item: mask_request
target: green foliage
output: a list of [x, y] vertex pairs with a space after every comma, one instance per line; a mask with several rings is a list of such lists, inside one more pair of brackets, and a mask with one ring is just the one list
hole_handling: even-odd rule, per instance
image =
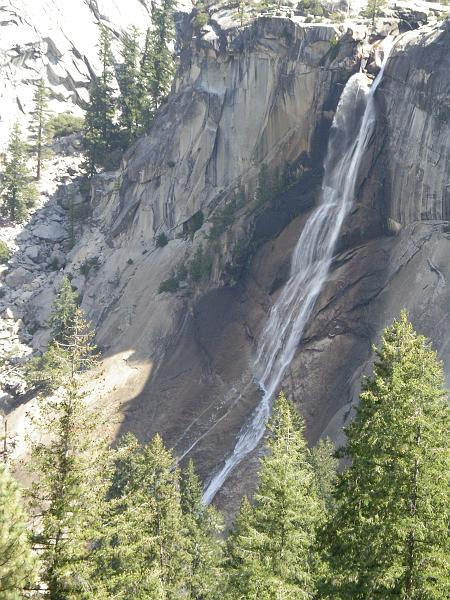
[[388, 0], [368, 0], [366, 6], [366, 7], [362, 13], [364, 16], [371, 19], [373, 25], [376, 18], [379, 17], [382, 11], [388, 4]]
[[237, 21], [241, 27], [249, 20], [249, 10], [252, 8], [253, 4], [252, 0], [238, 0], [237, 7], [237, 11], [235, 15], [233, 15], [233, 19]]
[[30, 584], [34, 583], [35, 575], [35, 561], [32, 555], [27, 532], [27, 519], [22, 506], [21, 495], [17, 484], [10, 474], [6, 466], [0, 463], [0, 597], [4, 600], [18, 600], [24, 597], [24, 589], [29, 588]]
[[179, 279], [175, 276], [177, 275], [172, 275], [172, 276], [165, 280], [161, 282], [160, 287], [159, 285], [158, 293], [172, 293], [176, 292], [179, 288]]
[[119, 125], [125, 133], [125, 147], [129, 146], [137, 137], [141, 129], [140, 83], [140, 59], [139, 32], [137, 28], [133, 26], [128, 30], [123, 37], [121, 50], [123, 61], [118, 79], [120, 90], [120, 97], [119, 101], [120, 109], [120, 116]]
[[114, 149], [117, 133], [117, 127], [115, 122], [116, 110], [116, 101], [113, 88], [114, 76], [113, 56], [111, 50], [112, 34], [103, 24], [100, 28], [99, 59], [102, 66], [102, 73], [94, 82], [89, 105], [86, 112], [84, 135], [84, 140], [87, 157], [85, 168], [86, 174], [90, 176], [94, 175], [99, 167], [103, 166]]
[[202, 28], [208, 24], [209, 18], [208, 13], [206, 9], [202, 4], [196, 11], [194, 19], [194, 27], [197, 32], [199, 32]]
[[92, 257], [84, 260], [80, 267], [80, 273], [87, 278], [92, 268], [93, 269], [97, 269], [99, 265], [99, 257]]
[[182, 475], [181, 482], [181, 505], [187, 540], [187, 551], [190, 557], [187, 589], [190, 598], [207, 600], [216, 598], [223, 575], [222, 568], [222, 543], [219, 536], [222, 530], [222, 521], [218, 512], [211, 506], [205, 507], [202, 502], [202, 486], [191, 459]]
[[316, 478], [317, 495], [324, 504], [328, 512], [331, 513], [334, 507], [334, 503], [333, 494], [337, 476], [338, 460], [335, 455], [336, 451], [334, 444], [329, 438], [319, 441], [311, 451], [311, 462]]
[[116, 453], [115, 468], [105, 519], [104, 534], [100, 538], [94, 552], [97, 564], [96, 573], [105, 598], [167, 599], [172, 600], [185, 597], [184, 592], [187, 586], [190, 560], [181, 509], [179, 482], [179, 471], [175, 466], [173, 456], [164, 446], [161, 437], [156, 435], [148, 446], [141, 446], [133, 436], [128, 436], [119, 446]]
[[211, 274], [212, 264], [212, 259], [211, 255], [203, 250], [203, 246], [200, 244], [195, 253], [193, 258], [189, 264], [188, 270], [190, 278], [197, 283], [201, 281], [209, 278]]
[[22, 222], [26, 217], [30, 208], [34, 205], [37, 195], [37, 191], [35, 186], [31, 181], [31, 175], [28, 169], [27, 164], [28, 148], [22, 138], [19, 125], [16, 123], [13, 127], [8, 145], [2, 172], [0, 174], [0, 199], [2, 204], [1, 209], [2, 213], [8, 216], [12, 222]]
[[33, 525], [33, 541], [40, 549], [41, 579], [47, 587], [46, 597], [52, 600], [63, 598], [87, 598], [91, 587], [89, 557], [87, 550], [97, 527], [100, 500], [104, 492], [104, 469], [103, 464], [104, 444], [94, 413], [87, 408], [82, 392], [83, 372], [95, 364], [94, 348], [92, 344], [93, 334], [80, 309], [76, 309], [72, 324], [65, 329], [64, 342], [53, 341], [51, 348], [58, 355], [61, 366], [60, 374], [62, 389], [57, 398], [40, 398], [39, 414], [34, 423], [41, 435], [33, 441], [30, 469], [33, 474], [33, 483], [29, 492], [29, 497], [32, 514], [36, 515]]
[[229, 540], [229, 582], [227, 598], [234, 599], [244, 598], [270, 600], [275, 598], [296, 599], [311, 599], [315, 592], [319, 570], [318, 559], [314, 548], [316, 540], [316, 529], [324, 518], [324, 508], [317, 496], [315, 477], [306, 443], [303, 437], [303, 424], [294, 407], [280, 393], [268, 427], [269, 437], [268, 443], [270, 454], [262, 459], [259, 484], [255, 495], [253, 508], [245, 500], [238, 517], [236, 527]]
[[204, 215], [201, 209], [195, 213], [185, 222], [184, 227], [184, 231], [192, 237], [194, 236], [195, 232], [199, 230], [203, 226], [204, 220]]
[[31, 114], [30, 130], [31, 145], [30, 149], [36, 158], [36, 179], [40, 181], [43, 160], [49, 155], [45, 145], [49, 142], [49, 118], [48, 101], [49, 95], [43, 79], [41, 79], [38, 84], [33, 98], [34, 104], [34, 108]]
[[218, 239], [227, 229], [233, 222], [235, 216], [237, 205], [236, 198], [233, 198], [230, 202], [215, 212], [211, 218], [212, 226], [210, 230], [208, 235], [209, 239], [214, 240]]
[[127, 434], [112, 452], [112, 477], [106, 495], [106, 502], [102, 505], [101, 526], [92, 554], [93, 567], [92, 578], [94, 583], [95, 597], [102, 598], [113, 598], [126, 600], [131, 597], [140, 600], [161, 600], [165, 597], [162, 583], [160, 566], [148, 557], [147, 549], [155, 542], [155, 538], [145, 525], [150, 516], [151, 501], [145, 500], [145, 490], [140, 490], [143, 467], [143, 447], [132, 434]]
[[79, 117], [70, 112], [67, 111], [53, 116], [49, 121], [48, 124], [49, 133], [53, 139], [57, 139], [63, 137], [82, 132], [85, 126], [85, 121], [83, 117]]
[[181, 282], [185, 281], [188, 275], [188, 271], [185, 265], [181, 263], [174, 272], [173, 271], [170, 277], [162, 282], [159, 287], [158, 293], [162, 293], [166, 292], [168, 293], [172, 293], [176, 292], [179, 288]]
[[175, 65], [173, 59], [169, 46], [175, 39], [175, 31], [173, 19], [173, 13], [175, 5], [174, 0], [162, 0], [161, 5], [152, 4], [152, 19], [153, 29], [148, 32], [148, 42], [146, 45], [148, 56], [143, 56], [143, 64], [148, 63], [148, 67], [144, 83], [145, 90], [149, 95], [152, 101], [152, 109], [156, 111], [165, 100], [170, 90], [173, 78]]
[[50, 344], [49, 348], [41, 355], [31, 358], [27, 363], [24, 370], [24, 377], [28, 387], [35, 389], [41, 393], [50, 393], [59, 388], [63, 381], [65, 364], [61, 360], [61, 355], [58, 349], [55, 345]]
[[267, 203], [275, 203], [280, 193], [287, 190], [295, 181], [290, 165], [286, 163], [282, 168], [276, 168], [271, 172], [266, 164], [262, 164], [258, 179], [258, 185], [256, 191], [256, 198], [257, 206], [261, 206]]
[[297, 8], [303, 15], [322, 16], [324, 13], [322, 4], [320, 0], [301, 0], [298, 4]]
[[352, 464], [339, 478], [335, 495], [337, 507], [328, 526], [324, 537], [332, 574], [325, 597], [335, 599], [400, 598], [436, 600], [448, 597], [450, 593], [449, 544], [448, 530], [450, 502], [448, 479], [450, 464], [449, 432], [450, 416], [441, 363], [423, 336], [415, 332], [403, 311], [400, 318], [384, 331], [380, 350], [376, 349], [377, 359], [372, 377], [365, 379], [353, 424], [346, 428], [347, 444], [340, 454]]
[[7, 244], [2, 240], [0, 240], [0, 264], [2, 264], [7, 263], [11, 256], [11, 251]]
[[49, 320], [49, 324], [51, 329], [51, 340], [55, 340], [59, 342], [64, 342], [66, 334], [74, 320], [79, 301], [77, 292], [73, 289], [68, 277], [64, 276], [62, 283], [54, 301], [52, 314]]
[[167, 235], [163, 232], [157, 236], [156, 242], [156, 246], [159, 248], [161, 248], [167, 245], [169, 240], [168, 239]]

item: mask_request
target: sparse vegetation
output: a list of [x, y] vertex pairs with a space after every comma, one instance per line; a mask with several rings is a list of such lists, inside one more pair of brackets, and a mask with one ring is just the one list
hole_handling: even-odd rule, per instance
[[210, 277], [212, 265], [212, 258], [210, 254], [203, 249], [203, 245], [200, 245], [197, 249], [192, 260], [190, 261], [188, 269], [189, 275], [193, 282], [197, 283]]
[[163, 232], [157, 236], [156, 242], [156, 246], [159, 248], [161, 248], [167, 245], [169, 241], [167, 235]]
[[53, 139], [56, 139], [78, 133], [82, 133], [84, 126], [84, 118], [77, 116], [72, 113], [67, 111], [53, 116], [48, 123], [49, 131]]
[[80, 269], [80, 273], [83, 275], [87, 278], [92, 268], [93, 269], [97, 269], [99, 265], [99, 257], [90, 257], [92, 258], [88, 258], [81, 264]]
[[11, 251], [7, 244], [2, 240], [0, 240], [0, 264], [2, 264], [7, 263], [11, 256]]

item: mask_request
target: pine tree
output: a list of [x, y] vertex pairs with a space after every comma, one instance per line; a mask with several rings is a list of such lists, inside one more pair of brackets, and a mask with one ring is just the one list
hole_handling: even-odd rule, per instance
[[190, 559], [188, 563], [190, 568], [187, 585], [189, 596], [192, 600], [204, 600], [216, 598], [219, 584], [222, 577], [222, 545], [219, 538], [222, 527], [220, 515], [212, 506], [207, 507], [202, 504], [202, 488], [200, 480], [196, 472], [191, 459], [182, 475], [181, 482], [181, 504], [187, 539], [187, 549]]
[[380, 15], [383, 8], [387, 7], [387, 0], [368, 0], [366, 7], [364, 11], [364, 15], [371, 19], [373, 26], [376, 18]]
[[45, 585], [44, 597], [54, 600], [67, 599], [73, 600], [89, 597], [90, 577], [89, 546], [93, 538], [103, 488], [102, 449], [103, 440], [99, 433], [98, 424], [94, 414], [86, 406], [81, 388], [83, 372], [95, 362], [92, 343], [93, 334], [80, 309], [77, 308], [73, 321], [65, 333], [65, 339], [62, 343], [54, 341], [53, 346], [60, 362], [60, 371], [63, 389], [58, 397], [42, 398], [40, 404], [40, 415], [36, 422], [42, 438], [33, 443], [30, 468], [35, 477], [29, 493], [31, 507], [35, 516], [34, 537], [35, 547], [39, 548], [42, 567], [41, 580]]
[[62, 344], [66, 343], [74, 323], [78, 305], [78, 295], [73, 289], [69, 280], [65, 275], [54, 302], [53, 309], [49, 319], [49, 323], [51, 330], [49, 348], [40, 356], [36, 356], [30, 359], [24, 368], [24, 377], [29, 387], [36, 389], [42, 393], [49, 393], [55, 390], [63, 384], [66, 373], [65, 363], [61, 361]]
[[136, 27], [132, 27], [124, 36], [122, 42], [122, 54], [123, 62], [119, 79], [120, 93], [121, 91], [120, 102], [120, 126], [123, 130], [125, 135], [125, 145], [129, 146], [137, 137], [141, 127], [141, 120], [140, 91], [139, 87], [140, 79], [140, 70], [139, 57], [140, 53], [139, 40], [139, 32]]
[[337, 475], [338, 460], [335, 455], [336, 449], [333, 442], [327, 438], [319, 441], [311, 451], [311, 463], [315, 473], [318, 496], [324, 504], [328, 512], [331, 512], [334, 506], [333, 494]]
[[175, 32], [173, 20], [173, 13], [175, 4], [174, 0], [163, 0], [161, 6], [152, 5], [152, 21], [154, 29], [151, 30], [149, 43], [152, 66], [148, 90], [152, 100], [154, 110], [158, 109], [169, 93], [173, 78], [174, 72], [174, 61], [169, 46], [175, 40]]
[[114, 62], [111, 47], [112, 37], [111, 32], [104, 26], [100, 27], [99, 59], [102, 70], [101, 74], [94, 82], [89, 105], [85, 117], [85, 148], [87, 156], [85, 169], [88, 176], [95, 175], [98, 167], [103, 166], [114, 145], [116, 130], [115, 118], [116, 114], [116, 101], [113, 88], [114, 76]]
[[29, 209], [33, 206], [37, 195], [37, 191], [34, 185], [31, 181], [31, 176], [27, 166], [28, 148], [22, 138], [19, 126], [17, 122], [13, 127], [7, 149], [3, 172], [0, 175], [0, 199], [2, 203], [2, 212], [8, 216], [12, 222], [18, 222], [23, 221], [27, 214]]
[[140, 110], [140, 121], [142, 129], [145, 133], [149, 130], [154, 116], [155, 108], [151, 93], [150, 93], [153, 75], [152, 33], [151, 29], [148, 27], [146, 34], [145, 42], [140, 64], [138, 87], [139, 92]]
[[49, 119], [48, 104], [48, 99], [49, 95], [42, 78], [38, 84], [34, 96], [34, 108], [31, 119], [30, 128], [32, 143], [31, 149], [36, 158], [36, 178], [39, 182], [41, 175], [42, 162], [47, 155], [45, 151], [45, 145], [48, 139], [48, 123]]
[[450, 464], [449, 435], [450, 414], [443, 378], [442, 365], [424, 337], [416, 334], [408, 320], [407, 314], [403, 311], [400, 318], [385, 330], [371, 377], [364, 381], [355, 419], [346, 430], [347, 442], [341, 456], [351, 461], [351, 466], [340, 476], [335, 496], [337, 508], [326, 530], [325, 545], [328, 552], [332, 576], [326, 597], [337, 599], [368, 600], [374, 598], [417, 600], [436, 600], [450, 597], [450, 551], [448, 531], [450, 501], [448, 478]]
[[245, 598], [249, 600], [289, 599], [296, 600], [313, 598], [316, 588], [316, 579], [319, 567], [314, 548], [316, 537], [316, 529], [323, 519], [323, 506], [317, 496], [315, 479], [307, 446], [303, 436], [303, 424], [294, 407], [280, 394], [269, 425], [269, 441], [270, 455], [263, 458], [259, 485], [255, 494], [253, 509], [245, 502], [238, 517], [236, 529], [230, 539], [230, 581], [228, 597], [232, 599]]
[[26, 516], [23, 509], [19, 487], [10, 474], [6, 465], [0, 463], [0, 597], [4, 600], [18, 600], [24, 597], [24, 589], [29, 589], [35, 578], [35, 561], [32, 555], [28, 537]]
[[99, 540], [96, 555], [97, 566], [96, 574], [105, 598], [118, 598], [157, 599], [174, 600], [184, 597], [189, 569], [189, 558], [181, 508], [179, 484], [179, 471], [175, 466], [173, 456], [164, 446], [161, 437], [156, 435], [148, 446], [143, 447], [132, 436], [128, 436], [117, 450], [114, 475], [110, 492], [105, 521], [104, 534]]
[[49, 324], [51, 328], [51, 340], [55, 340], [58, 342], [64, 342], [67, 334], [70, 330], [71, 325], [73, 324], [78, 305], [78, 295], [74, 290], [67, 276], [64, 276], [59, 290], [54, 301], [52, 313], [49, 320]]
[[113, 468], [111, 481], [103, 508], [102, 525], [93, 550], [93, 559], [95, 566], [92, 575], [96, 598], [123, 600], [131, 598], [138, 600], [162, 600], [166, 598], [159, 564], [150, 550], [157, 543], [152, 527], [147, 527], [154, 517], [154, 508], [152, 498], [141, 489], [143, 447], [132, 434], [128, 434], [118, 442], [117, 448], [112, 451]]

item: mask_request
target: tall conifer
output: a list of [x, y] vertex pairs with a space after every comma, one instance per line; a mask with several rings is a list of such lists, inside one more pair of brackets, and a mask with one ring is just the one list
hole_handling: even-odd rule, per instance
[[202, 502], [202, 488], [200, 480], [195, 470], [192, 460], [190, 460], [181, 477], [181, 503], [184, 525], [186, 529], [187, 545], [187, 551], [189, 555], [189, 574], [187, 578], [187, 586], [190, 600], [206, 600], [216, 598], [222, 576], [222, 545], [219, 537], [222, 527], [220, 515], [213, 506], [205, 507]]
[[117, 107], [113, 86], [114, 80], [114, 63], [111, 46], [112, 42], [112, 34], [103, 24], [100, 28], [99, 59], [101, 66], [101, 75], [95, 79], [92, 90], [89, 105], [86, 112], [84, 133], [87, 158], [85, 169], [88, 176], [94, 175], [99, 167], [103, 165], [114, 145], [117, 127], [115, 122]]
[[282, 599], [297, 600], [314, 598], [319, 570], [318, 559], [314, 550], [317, 528], [324, 518], [323, 505], [317, 496], [315, 477], [310, 461], [310, 454], [303, 436], [303, 423], [295, 409], [281, 394], [276, 403], [269, 427], [269, 455], [263, 458], [259, 485], [255, 494], [253, 508], [245, 501], [238, 517], [236, 529], [229, 542], [230, 554], [230, 583], [227, 596], [232, 599], [265, 600]]
[[40, 79], [34, 94], [34, 106], [30, 126], [30, 130], [32, 143], [31, 148], [36, 158], [36, 178], [39, 182], [41, 176], [42, 162], [46, 156], [45, 145], [48, 139], [48, 122], [49, 118], [48, 103], [48, 99], [49, 95], [43, 79]]
[[139, 32], [136, 27], [132, 27], [123, 37], [121, 50], [123, 62], [121, 66], [119, 79], [120, 93], [120, 125], [124, 133], [125, 142], [126, 146], [130, 145], [136, 138], [141, 128], [141, 102], [139, 85], [140, 75], [140, 57]]
[[44, 597], [54, 600], [88, 598], [90, 588], [90, 546], [94, 533], [103, 486], [102, 455], [102, 443], [94, 413], [86, 407], [82, 390], [82, 373], [94, 364], [92, 340], [93, 335], [80, 309], [77, 309], [72, 322], [67, 328], [63, 342], [53, 341], [55, 360], [59, 365], [59, 375], [62, 388], [57, 397], [43, 398], [40, 403], [40, 415], [37, 420], [40, 436], [33, 444], [30, 469], [36, 476], [30, 490], [30, 502], [35, 516], [34, 533], [34, 543], [39, 552], [42, 566], [41, 579], [45, 586]]
[[14, 480], [5, 464], [0, 463], [0, 599], [5, 600], [18, 600], [24, 597], [24, 590], [29, 588], [34, 581], [35, 569], [35, 561], [32, 555], [27, 530], [27, 520], [23, 509], [21, 496], [18, 485]]
[[31, 181], [31, 175], [27, 166], [28, 152], [28, 148], [22, 137], [20, 127], [17, 122], [13, 127], [10, 137], [6, 153], [6, 157], [0, 177], [0, 199], [2, 204], [1, 208], [2, 212], [10, 218], [12, 222], [19, 222], [25, 219], [29, 209], [33, 206], [37, 196], [37, 189]]
[[332, 575], [326, 597], [336, 599], [368, 600], [374, 598], [412, 600], [441, 600], [450, 596], [450, 549], [448, 531], [450, 500], [448, 481], [450, 469], [450, 415], [447, 394], [444, 387], [442, 366], [426, 339], [413, 330], [406, 313], [402, 312], [401, 317], [385, 330], [371, 377], [365, 380], [354, 422], [346, 429], [347, 443], [341, 455], [352, 464], [339, 478], [335, 499], [337, 508], [327, 529], [325, 537]]

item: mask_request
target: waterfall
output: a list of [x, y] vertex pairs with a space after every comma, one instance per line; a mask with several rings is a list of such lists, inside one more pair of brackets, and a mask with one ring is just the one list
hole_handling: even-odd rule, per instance
[[376, 120], [375, 92], [382, 78], [389, 52], [386, 53], [382, 68], [370, 88], [366, 75], [359, 73], [352, 76], [343, 90], [332, 125], [325, 163], [320, 202], [305, 224], [292, 256], [290, 277], [272, 308], [266, 325], [259, 340], [254, 368], [255, 378], [263, 394], [248, 423], [240, 430], [234, 450], [221, 468], [212, 478], [204, 493], [203, 500], [205, 504], [210, 503], [233, 469], [256, 448], [264, 435], [266, 424], [270, 414], [273, 396], [293, 358], [317, 299], [329, 272], [336, 243], [344, 220], [351, 208], [355, 198], [355, 189], [361, 161], [372, 137]]

